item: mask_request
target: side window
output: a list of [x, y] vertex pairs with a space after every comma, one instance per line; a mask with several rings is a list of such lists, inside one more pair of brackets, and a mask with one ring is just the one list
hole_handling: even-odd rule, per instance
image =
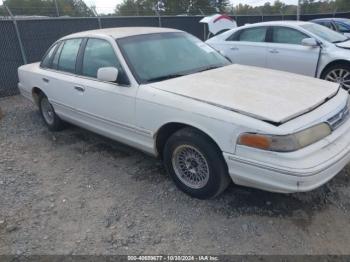
[[59, 46], [52, 61], [52, 66], [50, 66], [54, 69], [58, 69], [58, 64], [60, 56], [64, 43], [62, 41], [61, 43], [60, 41]]
[[41, 64], [42, 67], [47, 68], [51, 66], [51, 64], [52, 58], [55, 52], [56, 48], [58, 44], [56, 44], [52, 46], [48, 51], [42, 61]]
[[331, 22], [327, 21], [319, 21], [321, 22], [316, 22], [319, 24], [329, 28], [329, 29], [334, 30], [334, 29]]
[[237, 31], [235, 32], [230, 36], [225, 40], [227, 41], [238, 41], [238, 38], [241, 31]]
[[308, 36], [301, 32], [291, 28], [283, 27], [274, 27], [273, 29], [272, 38], [272, 42], [275, 43], [290, 44], [294, 44], [301, 45], [301, 43], [303, 39], [308, 38]]
[[344, 33], [346, 33], [350, 32], [350, 26], [348, 27], [345, 25], [341, 23], [337, 22], [335, 22], [336, 28], [337, 26], [337, 31]]
[[96, 78], [98, 69], [104, 67], [116, 67], [119, 71], [117, 82], [121, 84], [129, 84], [129, 83], [116, 55], [113, 48], [110, 43], [104, 40], [100, 39], [95, 39], [91, 38], [93, 39], [89, 39], [86, 45], [83, 58], [82, 69], [82, 75], [90, 77]]
[[265, 42], [267, 30], [267, 27], [256, 27], [258, 28], [253, 28], [245, 29], [241, 31], [238, 37], [238, 41], [257, 42]]
[[69, 39], [71, 40], [66, 40], [63, 45], [60, 55], [58, 65], [58, 69], [64, 71], [72, 73], [75, 73], [75, 71], [77, 56], [80, 46], [82, 39]]

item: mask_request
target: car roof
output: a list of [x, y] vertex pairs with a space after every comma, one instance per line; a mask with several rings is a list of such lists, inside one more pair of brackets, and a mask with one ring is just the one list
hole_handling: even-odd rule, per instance
[[310, 21], [329, 21], [333, 20], [334, 21], [338, 21], [349, 22], [350, 20], [350, 19], [346, 18], [318, 18], [320, 19], [315, 19]]
[[126, 37], [140, 35], [157, 33], [178, 32], [184, 32], [179, 30], [167, 28], [153, 27], [115, 27], [117, 28], [112, 28], [93, 30], [85, 31], [72, 34], [66, 36], [60, 39], [62, 40], [71, 38], [84, 37], [109, 36], [115, 39], [125, 38]]
[[255, 26], [259, 25], [260, 26], [276, 26], [281, 25], [298, 26], [306, 24], [308, 24], [311, 22], [299, 21], [290, 21], [284, 20], [282, 21], [276, 21], [262, 22], [250, 24], [246, 24], [245, 27]]

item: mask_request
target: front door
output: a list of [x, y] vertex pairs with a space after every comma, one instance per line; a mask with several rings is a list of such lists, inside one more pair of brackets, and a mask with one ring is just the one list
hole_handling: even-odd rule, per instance
[[262, 67], [266, 67], [266, 59], [267, 43], [265, 42], [267, 30], [267, 27], [254, 27], [241, 30], [236, 32], [232, 37], [225, 41], [224, 45], [225, 50], [224, 52], [227, 57], [234, 63], [245, 65]]
[[[80, 121], [82, 125], [111, 137], [117, 138], [123, 141], [123, 138], [129, 138], [134, 130], [135, 124], [135, 99], [138, 86], [131, 86], [128, 79], [120, 63], [113, 46], [110, 42], [104, 39], [91, 38], [87, 40], [82, 59], [80, 69], [78, 70], [80, 90], [76, 90], [82, 95], [78, 106], [78, 110], [81, 115]], [[118, 69], [119, 73], [118, 78], [116, 82], [104, 82], [97, 79], [97, 73], [98, 69], [103, 67], [114, 67]]]
[[295, 73], [314, 77], [316, 72], [317, 63], [319, 55], [320, 47], [311, 47], [302, 45], [302, 40], [310, 37], [295, 29], [287, 27], [277, 26], [279, 27], [272, 27], [271, 37], [270, 41], [267, 46], [267, 67], [273, 69]]

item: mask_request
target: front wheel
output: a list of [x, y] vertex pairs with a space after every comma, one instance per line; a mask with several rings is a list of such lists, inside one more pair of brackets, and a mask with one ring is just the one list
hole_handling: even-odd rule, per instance
[[44, 94], [40, 94], [39, 99], [39, 109], [42, 117], [45, 123], [48, 127], [50, 131], [58, 131], [63, 130], [65, 126], [63, 121], [57, 116], [53, 107], [46, 96]]
[[350, 90], [350, 66], [346, 64], [340, 64], [329, 67], [322, 75], [321, 78], [325, 80], [333, 82], [338, 83], [346, 90]]
[[184, 128], [172, 135], [166, 143], [164, 151], [164, 163], [167, 171], [173, 179], [177, 187], [189, 195], [196, 198], [203, 199], [213, 198], [223, 192], [229, 184], [230, 180], [227, 167], [221, 152], [210, 138], [199, 131], [191, 128]]

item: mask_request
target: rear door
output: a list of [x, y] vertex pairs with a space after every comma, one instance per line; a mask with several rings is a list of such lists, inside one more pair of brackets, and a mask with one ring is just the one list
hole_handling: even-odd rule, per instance
[[[77, 57], [83, 40], [82, 38], [75, 38], [62, 41], [57, 48], [55, 55], [50, 62], [49, 66], [45, 68], [45, 75], [42, 77], [45, 87], [44, 89], [51, 103], [54, 107], [57, 114], [61, 116], [64, 115], [64, 116], [73, 120], [79, 118], [76, 112], [80, 97], [80, 92], [78, 92], [77, 78], [75, 74]], [[45, 65], [46, 61], [44, 60], [41, 66]]]
[[273, 69], [295, 73], [301, 74], [314, 77], [315, 75], [320, 48], [311, 47], [302, 45], [302, 40], [310, 37], [302, 32], [293, 28], [281, 26], [274, 26], [269, 29], [269, 37], [267, 47], [267, 67]]
[[265, 42], [267, 33], [267, 27], [263, 26], [261, 27], [256, 27], [248, 28], [237, 31], [230, 37], [225, 41], [225, 49], [224, 54], [234, 63], [253, 66], [266, 67], [267, 43]]

